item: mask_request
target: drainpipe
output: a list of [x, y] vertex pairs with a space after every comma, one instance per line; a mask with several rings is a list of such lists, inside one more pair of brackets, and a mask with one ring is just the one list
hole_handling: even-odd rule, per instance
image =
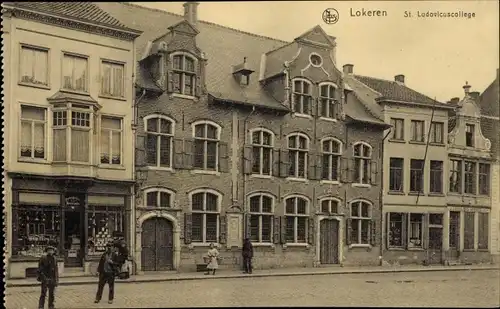
[[[244, 120], [244, 141], [246, 141], [242, 144], [244, 145], [242, 151], [243, 151], [242, 158], [243, 158], [242, 163], [242, 168], [244, 176], [243, 189], [243, 204], [244, 208], [243, 210], [246, 215], [246, 202], [247, 188], [246, 184], [248, 179], [248, 175], [245, 172], [245, 163], [244, 152], [246, 143], [247, 133], [247, 124], [248, 120], [250, 117], [255, 111], [255, 106], [252, 106], [252, 110], [247, 116]], [[247, 222], [243, 223], [246, 224], [246, 223]]]
[[381, 187], [379, 197], [380, 204], [381, 222], [381, 232], [380, 253], [380, 259], [379, 257], [380, 266], [382, 266], [383, 258], [383, 247], [384, 239], [388, 236], [383, 233], [385, 225], [383, 223], [387, 224], [387, 222], [384, 222], [384, 217], [383, 208], [384, 202], [383, 204], [384, 176], [384, 149], [385, 141], [389, 135], [392, 131], [392, 127], [390, 127], [389, 130], [384, 137], [382, 141], [382, 146], [380, 149], [380, 155], [382, 164], [380, 165], [382, 166], [381, 171]]

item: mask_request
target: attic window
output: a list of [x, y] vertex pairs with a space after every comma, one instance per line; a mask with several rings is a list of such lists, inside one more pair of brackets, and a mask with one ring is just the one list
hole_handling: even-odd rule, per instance
[[173, 58], [173, 77], [171, 81], [173, 88], [173, 92], [186, 95], [193, 96], [195, 91], [195, 82], [196, 78], [195, 67], [195, 63], [194, 59], [188, 56], [184, 55], [174, 55]]
[[466, 146], [469, 147], [474, 147], [474, 125], [470, 124], [466, 124]]
[[312, 53], [309, 58], [311, 65], [317, 67], [321, 66], [323, 61], [321, 56], [315, 53]]

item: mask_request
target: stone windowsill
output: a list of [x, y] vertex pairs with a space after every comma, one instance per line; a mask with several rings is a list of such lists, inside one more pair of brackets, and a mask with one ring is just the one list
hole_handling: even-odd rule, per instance
[[336, 180], [322, 180], [321, 179], [320, 184], [335, 185], [340, 185], [340, 182]]
[[406, 193], [401, 191], [388, 191], [388, 193], [386, 194], [391, 195], [406, 195]]
[[256, 174], [252, 174], [251, 173], [250, 178], [266, 179], [271, 179], [274, 177], [271, 175]]
[[220, 176], [221, 173], [217, 171], [201, 170], [192, 170], [191, 172], [192, 174], [196, 174], [211, 175]]
[[306, 183], [310, 181], [306, 178], [289, 177], [288, 177], [285, 179], [289, 181], [301, 182], [305, 182]]
[[45, 164], [49, 165], [52, 163], [46, 159], [39, 158], [35, 158], [19, 157], [18, 160], [18, 162], [27, 163], [41, 164]]
[[389, 139], [389, 142], [394, 143], [398, 143], [405, 144], [408, 143], [404, 140], [396, 139]]
[[371, 188], [371, 184], [357, 183], [352, 183], [352, 187], [367, 188]]
[[409, 141], [410, 144], [421, 145], [426, 145], [425, 141]]

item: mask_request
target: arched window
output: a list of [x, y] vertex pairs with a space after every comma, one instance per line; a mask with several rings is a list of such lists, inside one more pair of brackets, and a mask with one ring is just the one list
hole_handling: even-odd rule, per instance
[[336, 88], [334, 84], [329, 83], [320, 85], [320, 94], [319, 98], [321, 113], [320, 111], [320, 116], [325, 118], [334, 119], [338, 119], [338, 113], [339, 105], [336, 99]]
[[273, 214], [274, 204], [274, 197], [271, 195], [263, 193], [252, 194], [249, 198], [250, 212], [249, 226], [250, 228], [249, 234], [250, 238], [253, 242], [264, 243], [271, 243], [273, 238], [273, 222], [274, 218]]
[[332, 198], [325, 198], [320, 201], [321, 209], [321, 213], [328, 214], [338, 214], [339, 212], [340, 202], [338, 199]]
[[340, 162], [341, 158], [342, 146], [341, 142], [333, 138], [323, 139], [322, 144], [323, 159], [322, 166], [322, 179], [332, 181], [339, 181], [340, 173]]
[[252, 141], [251, 139], [252, 149], [252, 174], [268, 175], [272, 175], [272, 166], [273, 162], [272, 157], [274, 142], [274, 135], [271, 131], [264, 129], [257, 129], [251, 132]]
[[201, 243], [214, 243], [218, 242], [219, 236], [219, 223], [220, 205], [222, 197], [220, 194], [212, 190], [198, 190], [191, 193], [190, 196], [192, 215], [191, 230], [191, 241]]
[[285, 199], [285, 207], [286, 229], [286, 243], [306, 243], [308, 236], [308, 213], [309, 202], [306, 198], [299, 196], [292, 196]]
[[145, 124], [147, 144], [146, 155], [146, 163], [151, 166], [172, 168], [172, 149], [174, 130], [174, 121], [166, 116], [160, 115], [151, 115], [144, 118]]
[[194, 58], [185, 54], [179, 54], [172, 57], [173, 67], [173, 77], [171, 81], [173, 85], [173, 92], [186, 95], [192, 96], [196, 95], [195, 94], [196, 72], [195, 67], [196, 62]]
[[354, 182], [361, 184], [369, 184], [371, 179], [371, 172], [370, 174], [371, 168], [371, 162], [372, 150], [371, 146], [363, 142], [359, 142], [354, 144], [353, 148], [354, 154]]
[[289, 163], [290, 163], [289, 174], [290, 177], [301, 178], [306, 178], [307, 176], [308, 159], [309, 145], [309, 139], [306, 135], [299, 133], [295, 133], [288, 136]]
[[214, 123], [206, 121], [201, 121], [193, 123], [194, 145], [194, 168], [202, 170], [217, 170], [218, 162], [218, 155], [220, 136], [220, 126]]
[[304, 79], [294, 79], [293, 84], [293, 89], [292, 104], [294, 112], [299, 114], [303, 114], [310, 115], [312, 110], [312, 86], [310, 82]]
[[357, 200], [350, 203], [350, 215], [348, 227], [348, 230], [350, 234], [350, 244], [370, 244], [372, 237], [372, 212], [371, 205], [369, 202], [361, 200]]
[[144, 202], [144, 207], [161, 208], [171, 208], [174, 203], [174, 193], [170, 190], [163, 188], [149, 188], [143, 191], [145, 195]]

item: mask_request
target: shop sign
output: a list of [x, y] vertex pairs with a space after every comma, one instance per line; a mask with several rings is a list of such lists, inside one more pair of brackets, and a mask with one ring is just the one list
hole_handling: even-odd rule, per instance
[[80, 199], [77, 197], [71, 196], [73, 197], [68, 197], [65, 199], [66, 205], [67, 206], [72, 207], [76, 207], [80, 206]]

